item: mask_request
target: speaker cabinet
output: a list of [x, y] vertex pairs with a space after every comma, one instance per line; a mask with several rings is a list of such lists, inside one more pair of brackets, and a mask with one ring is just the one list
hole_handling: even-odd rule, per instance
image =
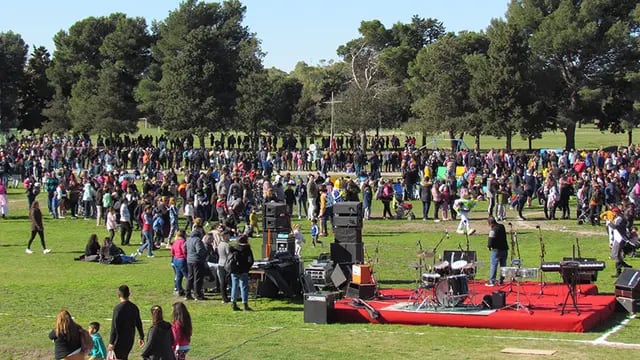
[[349, 283], [345, 293], [345, 297], [350, 298], [358, 298], [364, 300], [368, 300], [374, 298], [376, 295], [376, 284], [361, 284]]
[[287, 209], [287, 207], [285, 203], [281, 203], [269, 202], [270, 203], [265, 203], [263, 206], [263, 217], [277, 217], [288, 216]]
[[336, 293], [306, 293], [304, 296], [304, 322], [307, 323], [326, 324], [332, 322], [334, 306], [336, 297]]
[[286, 230], [290, 231], [291, 227], [291, 218], [287, 215], [276, 217], [268, 217], [263, 217], [263, 230], [272, 229], [279, 229]]
[[500, 309], [506, 306], [506, 292], [502, 291], [496, 291], [492, 293], [491, 298], [492, 299], [491, 306], [492, 309]]
[[334, 216], [350, 216], [362, 218], [363, 216], [363, 202], [339, 202], [334, 204], [333, 208]]
[[362, 243], [362, 229], [353, 227], [335, 227], [334, 230], [334, 234], [335, 242], [340, 243]]
[[640, 270], [626, 268], [621, 274], [618, 278], [615, 285], [615, 295], [618, 296], [634, 299], [640, 299]]
[[335, 242], [330, 244], [331, 260], [335, 263], [364, 263], [364, 250], [363, 243], [337, 243]]
[[334, 224], [335, 228], [345, 227], [356, 228], [362, 228], [363, 224], [362, 219], [362, 217], [352, 216], [341, 216], [334, 214]]

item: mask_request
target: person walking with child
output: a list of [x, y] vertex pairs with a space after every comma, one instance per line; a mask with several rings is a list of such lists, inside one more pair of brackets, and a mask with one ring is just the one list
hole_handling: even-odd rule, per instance
[[82, 327], [76, 323], [68, 311], [63, 309], [57, 314], [55, 327], [49, 334], [49, 339], [54, 340], [54, 347], [55, 359], [84, 359], [84, 355], [82, 352], [81, 335]]

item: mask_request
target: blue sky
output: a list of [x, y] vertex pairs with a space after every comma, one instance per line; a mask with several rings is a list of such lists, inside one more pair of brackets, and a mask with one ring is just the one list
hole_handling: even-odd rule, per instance
[[[414, 14], [426, 18], [431, 17], [442, 21], [448, 31], [472, 30], [477, 31], [484, 30], [493, 18], [503, 17], [509, 0], [309, 0], [240, 0], [247, 8], [244, 24], [261, 39], [263, 51], [267, 53], [264, 62], [266, 67], [274, 66], [286, 71], [291, 71], [298, 61], [304, 61], [311, 65], [317, 65], [322, 60], [336, 59], [336, 48], [348, 41], [358, 37], [357, 29], [362, 20], [380, 20], [388, 29], [396, 22], [408, 23]], [[11, 31], [21, 34], [26, 43], [32, 45], [43, 45], [54, 52], [52, 36], [60, 30], [67, 29], [75, 22], [89, 16], [104, 16], [114, 12], [122, 12], [132, 17], [139, 16], [144, 17], [149, 25], [154, 20], [163, 20], [171, 10], [176, 9], [180, 2], [176, 0], [36, 0], [27, 1], [12, 0], [4, 2], [0, 10], [0, 32]]]

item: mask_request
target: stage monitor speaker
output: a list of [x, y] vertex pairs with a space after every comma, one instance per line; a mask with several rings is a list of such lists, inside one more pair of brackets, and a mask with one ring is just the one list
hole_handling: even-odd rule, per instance
[[335, 242], [330, 244], [331, 260], [335, 263], [364, 263], [364, 250], [363, 243], [337, 243]]
[[357, 243], [362, 242], [362, 229], [353, 227], [334, 227], [334, 234], [335, 242], [340, 243], [347, 243], [345, 242], [353, 243]]
[[304, 294], [304, 322], [309, 323], [326, 324], [332, 321], [334, 307], [335, 303], [336, 295], [335, 293], [317, 293], [313, 292]]
[[301, 276], [303, 292], [306, 293], [312, 293], [316, 292], [316, 289], [313, 283], [313, 280], [311, 275], [306, 273]]
[[447, 261], [451, 264], [456, 261], [460, 260], [464, 260], [468, 262], [473, 262], [477, 261], [477, 251], [471, 251], [449, 250], [444, 250], [443, 255], [443, 259], [441, 260]]
[[334, 269], [330, 277], [333, 284], [336, 289], [340, 289], [344, 287], [347, 283], [351, 281], [351, 275], [350, 268], [349, 264], [337, 264]]
[[618, 278], [615, 285], [615, 292], [616, 296], [620, 296], [628, 298], [636, 299], [640, 299], [640, 270], [626, 268], [621, 274]]
[[263, 204], [263, 217], [277, 217], [288, 216], [287, 209], [287, 207], [285, 203], [281, 203], [270, 202]]
[[625, 310], [629, 313], [637, 313], [640, 309], [640, 300], [631, 298], [623, 297], [618, 296], [616, 299], [619, 305]]
[[339, 202], [334, 204], [333, 209], [335, 216], [350, 216], [362, 218], [363, 216], [363, 202], [351, 202]]
[[492, 309], [500, 309], [506, 306], [506, 292], [502, 291], [496, 291], [492, 293]]

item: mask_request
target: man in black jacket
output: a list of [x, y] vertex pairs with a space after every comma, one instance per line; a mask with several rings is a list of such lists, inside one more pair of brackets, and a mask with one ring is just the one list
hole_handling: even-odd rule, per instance
[[117, 359], [127, 360], [134, 343], [135, 331], [137, 329], [139, 336], [139, 344], [142, 348], [144, 344], [144, 333], [140, 316], [139, 309], [135, 304], [129, 301], [130, 291], [127, 285], [121, 285], [118, 289], [118, 296], [121, 302], [114, 307], [108, 349], [114, 351]]
[[240, 285], [241, 298], [244, 305], [244, 311], [252, 311], [248, 304], [248, 274], [253, 264], [254, 260], [252, 251], [248, 241], [248, 237], [244, 234], [239, 236], [237, 246], [230, 248], [230, 253], [235, 253], [236, 263], [233, 267], [229, 269], [231, 273], [231, 281], [232, 279], [231, 289], [232, 307], [235, 312], [241, 310], [237, 305], [237, 289]]
[[[506, 266], [506, 262], [508, 251], [508, 246], [506, 234], [506, 230], [503, 224], [499, 224], [493, 216], [489, 216], [488, 221], [489, 229], [490, 227], [488, 238], [488, 249], [491, 253], [490, 257], [491, 261], [490, 266], [490, 278], [486, 286], [494, 286], [496, 280], [497, 266], [503, 267]], [[499, 282], [502, 286], [505, 277], [501, 276]]]
[[185, 300], [193, 300], [194, 298], [198, 300], [205, 300], [202, 286], [204, 277], [207, 271], [206, 266], [207, 250], [202, 240], [204, 231], [200, 226], [192, 232], [190, 237], [186, 241], [188, 278], [187, 279], [186, 294]]

